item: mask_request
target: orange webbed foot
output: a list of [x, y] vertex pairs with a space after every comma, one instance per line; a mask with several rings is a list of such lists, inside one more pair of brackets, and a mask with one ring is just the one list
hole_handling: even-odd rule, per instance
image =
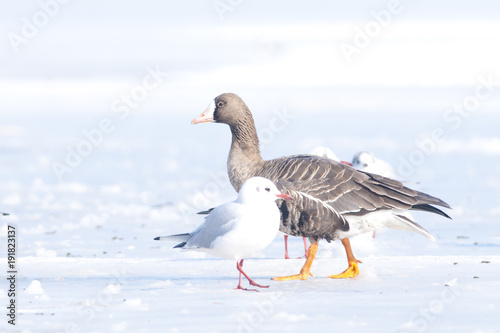
[[303, 280], [307, 280], [308, 276], [310, 276], [314, 277], [315, 276], [311, 273], [309, 272], [305, 273], [300, 273], [295, 275], [279, 277], [273, 277], [272, 280], [277, 281], [284, 281]]
[[362, 262], [356, 259], [355, 261], [348, 261], [349, 263], [349, 267], [343, 272], [339, 274], [328, 276], [330, 278], [334, 278], [338, 279], [343, 278], [351, 278], [355, 277], [359, 274], [359, 270], [358, 263], [362, 263]]

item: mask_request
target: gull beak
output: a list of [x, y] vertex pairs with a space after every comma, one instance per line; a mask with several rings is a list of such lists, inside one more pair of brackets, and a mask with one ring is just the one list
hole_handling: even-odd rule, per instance
[[215, 103], [213, 100], [204, 112], [199, 116], [193, 119], [191, 123], [192, 124], [196, 124], [208, 122], [214, 122]]
[[290, 196], [286, 194], [282, 193], [275, 195], [279, 198], [286, 200], [292, 200], [293, 202], [293, 198]]

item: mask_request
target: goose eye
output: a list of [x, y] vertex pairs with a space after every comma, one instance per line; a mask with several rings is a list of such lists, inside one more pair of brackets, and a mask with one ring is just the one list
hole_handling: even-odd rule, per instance
[[267, 188], [266, 186], [265, 191], [270, 192], [270, 188], [268, 186]]
[[222, 107], [226, 104], [222, 101], [219, 101], [217, 104], [218, 107]]

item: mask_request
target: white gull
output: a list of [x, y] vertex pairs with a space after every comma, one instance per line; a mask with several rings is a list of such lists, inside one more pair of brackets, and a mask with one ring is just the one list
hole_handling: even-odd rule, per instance
[[235, 260], [237, 268], [240, 273], [239, 278], [239, 283], [236, 289], [244, 289], [241, 285], [241, 275], [244, 275], [252, 286], [264, 288], [269, 287], [257, 284], [242, 269], [244, 259], [262, 250], [270, 244], [277, 234], [280, 226], [280, 213], [275, 201], [279, 199], [292, 199], [288, 195], [281, 193], [270, 179], [259, 177], [252, 177], [247, 180], [240, 189], [237, 199], [214, 208], [197, 229], [190, 233], [156, 237], [155, 240], [169, 240], [182, 242], [174, 248], [206, 252], [215, 256]]

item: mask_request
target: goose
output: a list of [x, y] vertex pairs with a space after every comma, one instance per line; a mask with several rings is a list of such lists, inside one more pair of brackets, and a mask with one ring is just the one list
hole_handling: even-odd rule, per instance
[[273, 182], [261, 177], [251, 177], [243, 184], [236, 200], [219, 206], [211, 210], [203, 223], [191, 233], [180, 234], [157, 237], [153, 240], [160, 240], [179, 241], [180, 243], [173, 247], [187, 250], [202, 251], [220, 257], [236, 260], [236, 267], [239, 272], [239, 283], [236, 289], [249, 290], [242, 287], [241, 278], [242, 273], [248, 280], [250, 285], [262, 288], [268, 288], [255, 282], [243, 270], [243, 259], [262, 250], [270, 244], [278, 232], [280, 221], [280, 213], [275, 203], [276, 199], [292, 200], [289, 196], [280, 192]]
[[[341, 161], [333, 151], [329, 148], [325, 146], [317, 146], [311, 150], [310, 154], [319, 156], [331, 159], [337, 162], [339, 162], [347, 164], [352, 166], [353, 165], [349, 162], [345, 161]], [[285, 259], [290, 259], [288, 252], [288, 235], [284, 234], [285, 254]], [[304, 257], [307, 258], [308, 254], [308, 247], [306, 237], [303, 237], [304, 249], [304, 253], [305, 253]]]
[[[340, 239], [347, 254], [348, 268], [341, 273], [328, 276], [332, 278], [350, 278], [359, 275], [358, 261], [354, 255], [348, 238], [384, 227], [419, 233], [433, 240], [432, 235], [414, 221], [404, 216], [407, 210], [419, 210], [434, 213], [449, 218], [447, 214], [433, 205], [450, 208], [446, 202], [430, 195], [405, 187], [401, 182], [374, 174], [359, 171], [350, 166], [330, 159], [308, 154], [281, 157], [265, 161], [260, 154], [259, 141], [252, 113], [243, 100], [235, 93], [225, 93], [216, 97], [202, 114], [192, 120], [192, 124], [211, 122], [227, 124], [233, 136], [227, 162], [229, 180], [237, 193], [247, 178], [257, 176], [264, 177], [278, 184], [280, 190], [295, 199], [277, 202], [281, 215], [280, 231], [291, 236], [308, 237], [311, 243], [305, 263], [298, 274], [272, 278], [279, 281], [298, 280], [306, 280], [311, 274], [310, 269], [318, 248], [319, 240], [324, 239], [328, 242]], [[388, 220], [386, 211], [392, 211]]]

